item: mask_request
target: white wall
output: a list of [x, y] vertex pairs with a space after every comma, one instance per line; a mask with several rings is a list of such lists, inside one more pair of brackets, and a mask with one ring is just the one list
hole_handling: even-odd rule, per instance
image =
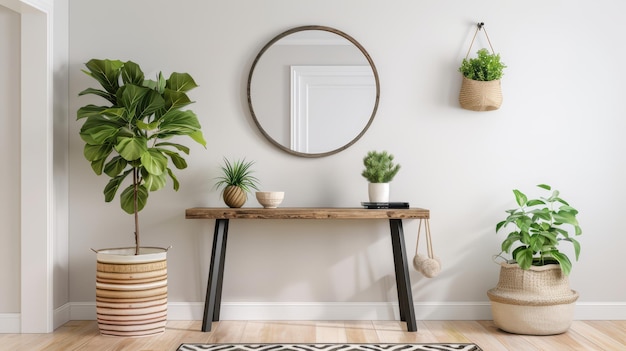
[[[174, 246], [169, 255], [169, 299], [172, 304], [203, 302], [210, 252], [212, 221], [184, 220], [184, 208], [196, 206], [224, 206], [213, 186], [222, 157], [252, 159], [264, 189], [287, 191], [283, 206], [356, 206], [367, 198], [366, 181], [360, 176], [362, 158], [368, 150], [388, 150], [403, 167], [392, 184], [391, 199], [431, 209], [435, 252], [443, 260], [444, 272], [435, 279], [425, 279], [412, 270], [413, 296], [421, 312], [431, 306], [450, 307], [446, 316], [436, 308], [420, 318], [484, 318], [487, 304], [486, 291], [496, 284], [498, 268], [491, 260], [503, 238], [494, 233], [495, 225], [514, 204], [511, 188], [533, 192], [535, 184], [546, 183], [556, 186], [581, 213], [583, 251], [571, 277], [572, 286], [580, 292], [581, 318], [624, 318], [626, 282], [620, 277], [625, 266], [622, 253], [626, 237], [620, 233], [622, 200], [626, 194], [625, 137], [623, 67], [626, 49], [622, 44], [626, 26], [621, 17], [626, 5], [612, 0], [567, 2], [536, 0], [522, 2], [476, 1], [345, 0], [292, 1], [284, 0], [160, 1], [84, 0], [70, 2], [70, 112], [96, 100], [76, 97], [79, 91], [96, 84], [79, 71], [90, 58], [131, 59], [141, 64], [150, 76], [159, 71], [188, 71], [201, 86], [190, 93], [208, 141], [207, 151], [193, 144], [188, 169], [177, 174], [182, 185], [178, 193], [169, 189], [151, 194], [147, 208], [141, 214], [145, 245]], [[364, 137], [343, 153], [320, 159], [297, 158], [280, 151], [261, 137], [248, 113], [244, 88], [251, 62], [265, 42], [286, 29], [307, 24], [329, 25], [350, 34], [366, 48], [377, 66], [381, 82], [381, 101], [375, 121]], [[329, 302], [344, 303], [396, 301], [388, 226], [385, 222], [327, 221], [232, 221], [222, 301], [236, 305], [245, 302]], [[118, 203], [104, 204], [102, 190], [107, 180], [96, 177], [83, 157], [78, 124], [70, 115], [70, 302], [93, 309], [95, 258], [90, 249], [132, 244], [132, 218], [119, 210]], [[509, 67], [503, 79], [504, 103], [499, 111], [479, 113], [459, 109], [457, 99], [461, 78], [456, 69], [466, 52], [477, 21], [484, 21], [495, 48]], [[416, 222], [407, 222], [405, 229], [409, 252], [415, 244]], [[246, 206], [258, 206], [253, 198]]]
[[14, 267], [14, 269], [0, 269], [0, 297], [0, 313], [16, 313], [20, 311], [20, 205], [20, 153], [11, 151], [18, 149], [20, 144], [20, 26], [20, 14], [0, 5], [0, 73], [0, 128], [0, 150], [6, 150], [0, 154], [0, 181], [0, 255], [0, 267]]

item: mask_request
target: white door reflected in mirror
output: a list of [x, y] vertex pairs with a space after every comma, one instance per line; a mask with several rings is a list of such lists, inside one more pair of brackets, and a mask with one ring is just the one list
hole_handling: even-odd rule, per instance
[[376, 99], [376, 88], [374, 76], [370, 66], [359, 65], [347, 66], [316, 65], [318, 66], [291, 66], [291, 149], [298, 152], [307, 153], [321, 153], [339, 148], [348, 143], [361, 132], [363, 126], [367, 124]]

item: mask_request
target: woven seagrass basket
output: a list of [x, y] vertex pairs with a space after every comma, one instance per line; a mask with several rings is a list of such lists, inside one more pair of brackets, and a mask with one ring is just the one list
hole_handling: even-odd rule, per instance
[[146, 336], [162, 334], [165, 330], [167, 318], [167, 264], [166, 257], [167, 249], [142, 247], [140, 255], [134, 255], [135, 247], [131, 248], [107, 249], [97, 251], [96, 293], [96, 305], [98, 325], [101, 335], [120, 336]]
[[496, 110], [500, 108], [503, 99], [502, 94], [500, 80], [484, 81], [479, 81], [468, 79], [464, 75], [459, 96], [459, 102], [462, 108], [475, 111], [487, 111]]
[[523, 270], [516, 264], [502, 263], [500, 273], [499, 281], [496, 287], [487, 292], [491, 304], [494, 323], [497, 327], [508, 332], [519, 334], [538, 335], [546, 335], [559, 334], [568, 330], [574, 317], [574, 311], [575, 303], [578, 298], [578, 293], [570, 288], [568, 277], [562, 273], [560, 266], [556, 264], [541, 266], [532, 266], [527, 270]]

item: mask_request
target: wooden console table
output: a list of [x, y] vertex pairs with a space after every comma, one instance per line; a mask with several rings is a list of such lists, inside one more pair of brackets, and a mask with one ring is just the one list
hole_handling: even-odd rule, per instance
[[408, 266], [402, 223], [402, 219], [429, 219], [429, 210], [419, 208], [397, 209], [332, 208], [277, 208], [273, 209], [255, 208], [186, 208], [186, 219], [215, 219], [215, 225], [211, 259], [202, 326], [202, 331], [206, 332], [211, 330], [211, 321], [219, 321], [224, 267], [229, 219], [378, 219], [389, 219], [400, 314], [401, 320], [407, 322], [407, 330], [411, 332], [417, 331]]

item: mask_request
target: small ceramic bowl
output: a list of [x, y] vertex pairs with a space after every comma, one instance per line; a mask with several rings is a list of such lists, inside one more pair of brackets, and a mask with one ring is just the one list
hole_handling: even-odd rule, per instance
[[284, 197], [284, 192], [280, 191], [260, 191], [256, 193], [256, 197], [259, 203], [265, 208], [276, 208], [283, 201]]

